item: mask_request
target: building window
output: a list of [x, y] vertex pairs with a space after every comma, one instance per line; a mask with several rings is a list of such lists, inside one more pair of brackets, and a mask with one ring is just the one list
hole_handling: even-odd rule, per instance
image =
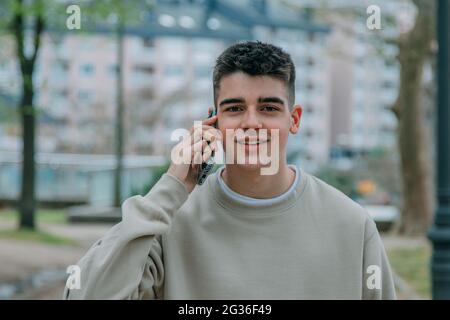
[[87, 90], [80, 90], [78, 94], [78, 97], [81, 102], [91, 102], [93, 99], [93, 93], [91, 91]]
[[94, 65], [90, 63], [87, 63], [80, 66], [80, 71], [82, 75], [87, 76], [92, 76], [94, 74], [95, 70], [95, 69]]
[[390, 67], [396, 66], [397, 64], [397, 60], [395, 58], [389, 57], [391, 58], [386, 58], [384, 62], [385, 62], [385, 66]]
[[208, 66], [196, 66], [194, 70], [194, 74], [196, 78], [203, 78], [210, 77], [212, 73], [212, 69]]
[[141, 64], [142, 65], [136, 65], [134, 68], [135, 71], [147, 74], [153, 74], [155, 71], [155, 69], [153, 65], [148, 65], [150, 64], [145, 65]]
[[147, 48], [151, 48], [155, 47], [155, 39], [150, 37], [147, 37], [142, 39], [142, 43], [143, 47]]
[[314, 66], [315, 62], [313, 58], [312, 57], [308, 57], [306, 62], [307, 66]]
[[117, 72], [118, 72], [118, 68], [117, 64], [112, 64], [107, 67], [108, 71], [109, 74], [115, 76], [116, 76]]
[[386, 88], [386, 89], [390, 88], [394, 88], [395, 86], [394, 82], [389, 80], [385, 80], [384, 82], [383, 80], [382, 87], [382, 88]]
[[305, 108], [306, 113], [310, 114], [314, 114], [312, 113], [314, 112], [312, 107], [308, 106]]
[[61, 90], [56, 90], [52, 93], [53, 97], [53, 99], [58, 100], [64, 100], [68, 98], [68, 95], [69, 93], [67, 89], [63, 89]]
[[182, 66], [174, 65], [167, 65], [164, 70], [164, 74], [167, 76], [182, 76], [184, 73], [184, 69]]
[[52, 71], [54, 75], [60, 76], [64, 76], [67, 74], [65, 73], [69, 71], [69, 64], [67, 61], [63, 61], [59, 60], [61, 61], [56, 61], [52, 66], [53, 70]]

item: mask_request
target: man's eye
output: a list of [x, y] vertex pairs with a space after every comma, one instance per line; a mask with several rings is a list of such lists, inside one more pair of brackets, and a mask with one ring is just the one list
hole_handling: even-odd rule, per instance
[[277, 110], [277, 108], [273, 106], [267, 105], [268, 106], [264, 106], [260, 109], [263, 111], [267, 111], [272, 112]]
[[235, 112], [240, 111], [242, 108], [238, 106], [232, 106], [228, 108], [227, 107], [226, 111]]

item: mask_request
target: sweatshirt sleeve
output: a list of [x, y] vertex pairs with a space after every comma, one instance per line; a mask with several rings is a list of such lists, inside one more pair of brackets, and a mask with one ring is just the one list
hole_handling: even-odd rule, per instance
[[396, 299], [395, 287], [391, 270], [383, 244], [376, 227], [376, 225], [372, 218], [369, 215], [366, 222], [363, 261], [363, 293], [362, 300], [392, 300]]
[[134, 196], [125, 200], [122, 206], [122, 221], [110, 229], [100, 240], [96, 242], [80, 260], [77, 265], [80, 272], [80, 282], [79, 288], [69, 289], [65, 287], [63, 299], [161, 299], [164, 282], [164, 268], [162, 254], [161, 237], [169, 231], [171, 225], [172, 217], [187, 199], [189, 194], [183, 183], [176, 178], [166, 173], [161, 178], [145, 196]]

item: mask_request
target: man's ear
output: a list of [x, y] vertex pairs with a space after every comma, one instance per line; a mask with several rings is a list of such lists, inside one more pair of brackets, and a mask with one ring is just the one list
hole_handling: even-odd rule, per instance
[[290, 127], [289, 131], [293, 134], [295, 134], [298, 132], [300, 124], [300, 122], [302, 114], [302, 109], [301, 105], [294, 105], [290, 115]]

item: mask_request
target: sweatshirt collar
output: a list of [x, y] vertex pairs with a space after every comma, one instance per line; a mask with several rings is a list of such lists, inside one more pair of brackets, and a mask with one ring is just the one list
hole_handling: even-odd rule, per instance
[[267, 217], [281, 215], [294, 205], [302, 194], [307, 184], [307, 175], [300, 169], [291, 165], [296, 172], [296, 176], [294, 181], [290, 188], [284, 193], [276, 197], [268, 199], [257, 199], [241, 195], [235, 192], [228, 187], [220, 176], [225, 167], [223, 166], [218, 169], [207, 181], [208, 189], [212, 191], [214, 197], [218, 204], [227, 209], [232, 214], [240, 216], [255, 217]]

